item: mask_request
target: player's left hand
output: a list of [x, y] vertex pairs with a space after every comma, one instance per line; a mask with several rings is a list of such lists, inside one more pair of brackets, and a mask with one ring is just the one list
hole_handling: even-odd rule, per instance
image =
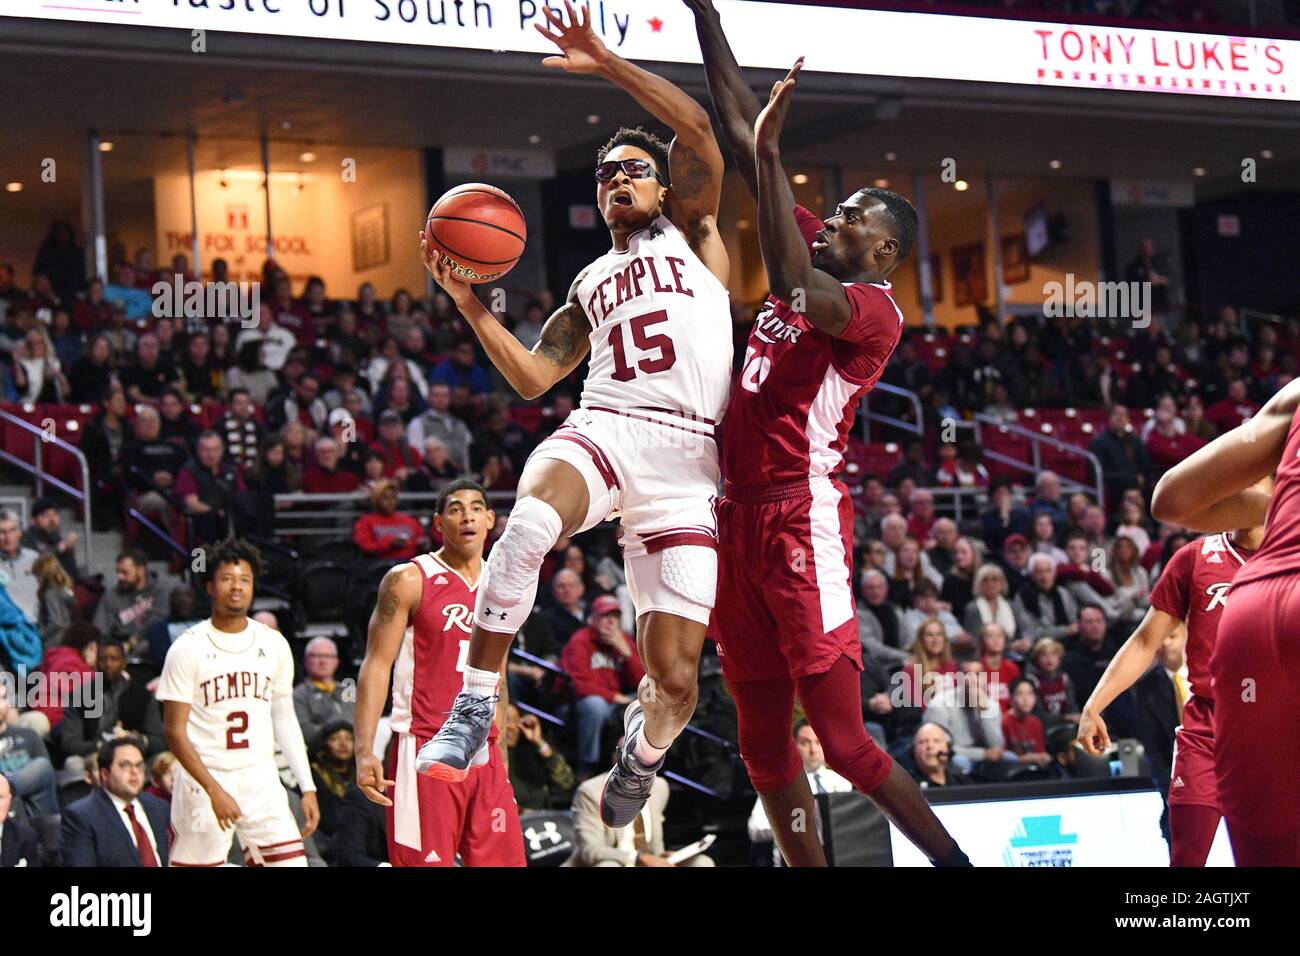
[[563, 52], [563, 56], [549, 56], [543, 59], [542, 66], [562, 69], [568, 72], [586, 74], [598, 72], [611, 58], [612, 54], [591, 26], [589, 10], [576, 11], [568, 0], [564, 0], [568, 22], [549, 6], [542, 7], [548, 26], [534, 24], [534, 28], [544, 37], [557, 45]]
[[804, 58], [800, 56], [784, 79], [776, 82], [772, 89], [769, 100], [757, 117], [755, 124], [755, 148], [776, 150], [789, 108], [790, 102], [800, 72], [804, 63]]
[[310, 837], [318, 828], [320, 820], [319, 806], [315, 792], [303, 793], [299, 804], [304, 817], [304, 823], [302, 834], [303, 839]]

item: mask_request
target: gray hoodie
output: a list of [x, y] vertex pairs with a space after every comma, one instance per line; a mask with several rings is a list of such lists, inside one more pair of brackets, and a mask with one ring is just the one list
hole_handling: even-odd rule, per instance
[[124, 640], [134, 635], [144, 635], [149, 626], [166, 618], [169, 613], [169, 596], [176, 583], [173, 579], [159, 577], [155, 572], [149, 572], [145, 585], [141, 590], [123, 590], [120, 585], [106, 590], [97, 608], [93, 623], [102, 634]]
[[13, 601], [17, 605], [32, 624], [36, 624], [39, 617], [38, 583], [32, 572], [33, 566], [39, 556], [37, 552], [29, 548], [20, 546], [17, 552], [8, 556], [0, 552], [0, 581]]

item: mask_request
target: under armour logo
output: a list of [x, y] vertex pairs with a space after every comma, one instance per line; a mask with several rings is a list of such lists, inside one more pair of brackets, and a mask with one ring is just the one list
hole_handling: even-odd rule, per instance
[[663, 230], [655, 224], [650, 227], [649, 234], [649, 238], [653, 240], [653, 239], [657, 238], [663, 234]]
[[490, 608], [485, 607], [485, 617], [491, 618], [494, 614], [504, 621], [507, 616], [507, 612], [503, 611], [499, 612], [495, 612]]
[[266, 656], [265, 650], [263, 648], [259, 648], [258, 653], [258, 658], [265, 658]]
[[543, 841], [549, 841], [552, 846], [559, 844], [562, 839], [559, 829], [554, 821], [545, 821], [540, 832], [534, 826], [530, 826], [524, 833], [531, 851], [537, 852], [543, 849]]

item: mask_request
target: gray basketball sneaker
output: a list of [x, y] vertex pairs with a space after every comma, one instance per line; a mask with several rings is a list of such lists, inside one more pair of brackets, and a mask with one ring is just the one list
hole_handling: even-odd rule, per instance
[[497, 697], [470, 693], [462, 690], [458, 695], [448, 716], [436, 735], [419, 749], [415, 765], [416, 771], [435, 779], [456, 782], [464, 780], [472, 768], [486, 764], [490, 756], [487, 743], [496, 711]]
[[606, 826], [617, 829], [630, 824], [637, 816], [649, 798], [655, 777], [664, 764], [665, 757], [661, 757], [653, 767], [646, 767], [635, 757], [635, 740], [643, 731], [645, 719], [640, 702], [635, 700], [625, 709], [624, 724], [625, 730], [623, 743], [615, 765], [608, 775], [602, 793], [600, 808], [601, 817]]

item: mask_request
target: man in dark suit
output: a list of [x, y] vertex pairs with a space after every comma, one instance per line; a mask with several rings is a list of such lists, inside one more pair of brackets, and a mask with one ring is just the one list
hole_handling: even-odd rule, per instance
[[1181, 705], [1176, 677], [1183, 664], [1182, 642], [1166, 641], [1161, 661], [1139, 680], [1136, 686], [1138, 715], [1137, 724], [1137, 735], [1144, 747], [1152, 769], [1152, 774], [1162, 793], [1168, 793], [1176, 728], [1181, 721]]
[[87, 867], [159, 867], [167, 865], [169, 848], [168, 825], [171, 812], [166, 802], [142, 791], [147, 781], [143, 741], [136, 737], [122, 736], [105, 743], [99, 750], [98, 759], [101, 789], [63, 809], [60, 837], [60, 863], [64, 866]]
[[35, 831], [25, 823], [17, 819], [10, 819], [9, 814], [12, 801], [12, 791], [7, 778], [0, 774], [0, 868], [26, 867], [39, 866], [38, 840]]

